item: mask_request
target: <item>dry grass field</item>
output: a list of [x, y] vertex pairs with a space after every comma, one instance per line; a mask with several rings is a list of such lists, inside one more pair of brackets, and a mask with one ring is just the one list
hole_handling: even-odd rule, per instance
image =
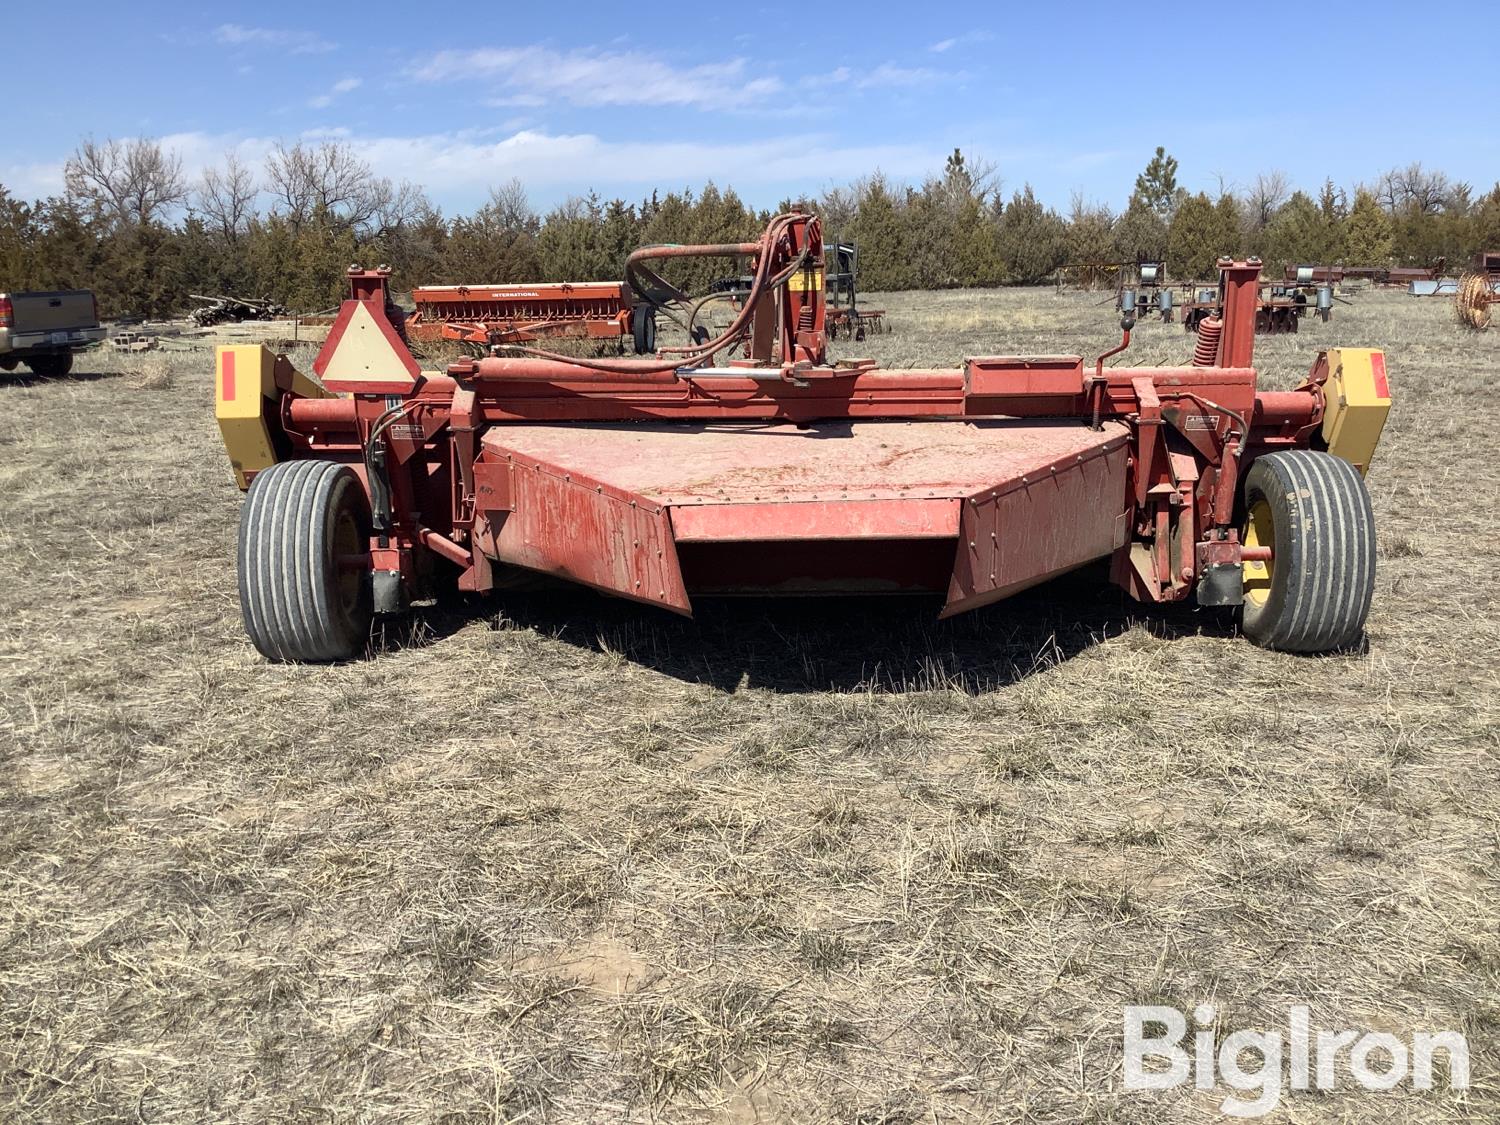
[[[370, 658], [338, 667], [270, 666], [241, 633], [233, 564], [239, 501], [212, 420], [211, 354], [203, 346], [144, 356], [91, 355], [66, 380], [0, 380], [0, 1121], [477, 1121], [1184, 1122], [1217, 1120], [1226, 1090], [1141, 1093], [1122, 1089], [1121, 1005], [1215, 1003], [1219, 1030], [1284, 1027], [1289, 1004], [1308, 1004], [1315, 1028], [1463, 1030], [1473, 1053], [1468, 1092], [1339, 1089], [1289, 1096], [1267, 1120], [1303, 1123], [1500, 1120], [1500, 537], [1493, 453], [1500, 333], [1461, 334], [1446, 303], [1372, 292], [1296, 336], [1257, 341], [1268, 382], [1291, 387], [1326, 344], [1385, 346], [1397, 403], [1370, 480], [1382, 543], [1367, 653], [1311, 659], [1257, 650], [1217, 616], [1143, 609], [1086, 572], [944, 625], [926, 600], [707, 602], [695, 622], [579, 592], [515, 594], [468, 608], [430, 609], [379, 637]], [[1019, 291], [880, 295], [894, 331], [843, 351], [902, 365], [954, 363], [967, 354], [1099, 351], [1116, 341], [1115, 317], [1096, 295]], [[1190, 343], [1180, 326], [1143, 325], [1125, 361], [1186, 360]]]

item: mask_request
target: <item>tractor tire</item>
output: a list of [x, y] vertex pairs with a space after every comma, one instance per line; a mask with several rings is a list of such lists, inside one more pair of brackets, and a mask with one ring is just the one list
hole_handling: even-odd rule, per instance
[[1244, 564], [1243, 632], [1262, 647], [1288, 652], [1313, 653], [1347, 650], [1359, 645], [1374, 592], [1376, 545], [1373, 511], [1364, 479], [1350, 462], [1326, 452], [1300, 450], [1266, 454], [1255, 460], [1244, 482], [1245, 522], [1241, 541], [1251, 546], [1272, 545], [1271, 562]]
[[65, 376], [71, 371], [73, 363], [73, 355], [70, 351], [34, 356], [26, 360], [27, 365], [36, 376], [43, 378], [60, 378]]
[[634, 350], [637, 355], [650, 355], [655, 353], [657, 329], [655, 309], [643, 304], [635, 307], [632, 317], [632, 333]]
[[349, 659], [364, 650], [373, 613], [369, 570], [341, 566], [341, 558], [367, 551], [371, 523], [364, 488], [350, 467], [327, 460], [297, 460], [275, 464], [254, 476], [242, 509], [238, 545], [239, 592], [245, 629], [256, 648], [271, 662], [326, 662]]

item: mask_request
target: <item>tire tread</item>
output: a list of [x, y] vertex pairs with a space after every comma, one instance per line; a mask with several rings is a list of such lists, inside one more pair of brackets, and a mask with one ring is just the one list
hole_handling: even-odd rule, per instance
[[1301, 450], [1270, 453], [1257, 459], [1246, 478], [1246, 502], [1265, 501], [1272, 509], [1276, 556], [1272, 591], [1263, 607], [1245, 606], [1244, 632], [1265, 647], [1291, 652], [1314, 653], [1348, 649], [1360, 643], [1373, 594], [1376, 555], [1373, 512], [1363, 479], [1349, 462], [1326, 452]]
[[272, 662], [321, 662], [348, 659], [361, 648], [368, 636], [368, 606], [363, 603], [351, 619], [338, 595], [335, 552], [337, 519], [343, 505], [362, 505], [362, 489], [350, 468], [332, 461], [301, 460], [279, 463], [256, 474], [242, 509], [238, 546], [238, 581], [244, 627], [254, 646]]

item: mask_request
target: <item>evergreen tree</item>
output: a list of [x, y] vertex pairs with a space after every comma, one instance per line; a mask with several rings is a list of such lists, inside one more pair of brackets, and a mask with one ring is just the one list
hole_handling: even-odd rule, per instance
[[1219, 248], [1218, 254], [1238, 258], [1244, 255], [1245, 237], [1243, 219], [1238, 201], [1231, 192], [1223, 192], [1215, 205], [1215, 217], [1216, 223], [1215, 240]]
[[1469, 231], [1471, 241], [1467, 249], [1469, 255], [1490, 251], [1500, 251], [1500, 182], [1497, 182], [1493, 189], [1475, 204], [1472, 210]]
[[1138, 196], [1133, 196], [1125, 212], [1116, 223], [1114, 229], [1116, 255], [1123, 260], [1132, 262], [1161, 260], [1167, 254], [1168, 226], [1164, 219], [1148, 204]]
[[1101, 264], [1116, 256], [1114, 232], [1115, 220], [1108, 207], [1087, 203], [1080, 195], [1074, 194], [1068, 224], [1068, 261], [1076, 265]]
[[1215, 263], [1223, 251], [1220, 245], [1223, 234], [1219, 213], [1206, 194], [1200, 193], [1184, 198], [1170, 227], [1166, 262], [1169, 275], [1180, 280], [1205, 280], [1215, 276]]
[[1164, 147], [1158, 145], [1152, 158], [1142, 173], [1137, 176], [1132, 200], [1138, 199], [1163, 219], [1170, 215], [1178, 198], [1178, 188], [1176, 176], [1178, 161], [1166, 153]]
[[920, 191], [908, 191], [903, 216], [905, 253], [905, 286], [927, 289], [949, 288], [959, 284], [956, 268], [956, 217], [941, 181], [929, 180]]
[[885, 178], [877, 173], [860, 186], [858, 203], [850, 231], [860, 250], [860, 287], [869, 290], [890, 290], [903, 288], [910, 284], [910, 273], [907, 268], [905, 228]]
[[998, 240], [998, 224], [992, 209], [985, 207], [977, 197], [969, 196], [960, 203], [954, 224], [953, 237], [954, 272], [958, 284], [966, 286], [992, 286], [1003, 280], [1004, 272], [999, 253]]
[[997, 239], [1000, 260], [1007, 280], [1024, 284], [1035, 284], [1052, 277], [1067, 257], [1067, 226], [1059, 216], [1036, 200], [1031, 186], [1027, 183], [1022, 191], [1015, 194], [1000, 216]]
[[1274, 214], [1267, 226], [1262, 255], [1270, 272], [1288, 265], [1324, 265], [1332, 263], [1338, 256], [1338, 247], [1331, 235], [1331, 230], [1319, 206], [1305, 193], [1297, 191]]
[[1367, 266], [1388, 264], [1392, 254], [1393, 236], [1391, 220], [1379, 204], [1373, 193], [1361, 187], [1356, 194], [1355, 200], [1344, 226], [1344, 259], [1349, 265]]

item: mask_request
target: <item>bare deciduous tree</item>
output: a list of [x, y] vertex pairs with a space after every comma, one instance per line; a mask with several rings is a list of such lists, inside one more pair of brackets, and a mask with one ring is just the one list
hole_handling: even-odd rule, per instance
[[294, 226], [300, 227], [319, 214], [340, 226], [364, 230], [391, 201], [392, 191], [390, 182], [376, 177], [367, 163], [360, 159], [351, 147], [341, 142], [326, 142], [310, 147], [299, 142], [289, 147], [279, 142], [267, 160], [268, 187]]
[[540, 228], [540, 220], [530, 203], [524, 185], [520, 179], [514, 177], [504, 183], [490, 189], [486, 210], [501, 229], [518, 233], [523, 232], [535, 235]]
[[1393, 169], [1383, 174], [1377, 183], [1375, 194], [1380, 204], [1389, 211], [1411, 208], [1420, 214], [1436, 214], [1444, 210], [1454, 187], [1445, 174], [1439, 171], [1429, 171], [1423, 168], [1420, 162], [1414, 162], [1402, 168]]
[[101, 144], [90, 138], [82, 142], [66, 164], [64, 172], [65, 188], [70, 200], [111, 221], [124, 225], [146, 224], [187, 199], [189, 189], [183, 174], [180, 156], [163, 148], [159, 142], [148, 138], [137, 138], [125, 141], [107, 140]]
[[232, 152], [226, 155], [224, 168], [207, 167], [196, 193], [196, 209], [213, 229], [228, 241], [234, 241], [247, 227], [254, 214], [254, 202], [259, 190], [255, 182], [253, 171]]
[[372, 197], [375, 204], [374, 212], [365, 225], [368, 234], [377, 238], [392, 235], [417, 222], [433, 210], [431, 202], [420, 188], [405, 179], [395, 186], [385, 179], [378, 179], [373, 182]]
[[1260, 230], [1266, 227], [1276, 212], [1290, 197], [1291, 189], [1289, 180], [1285, 173], [1277, 171], [1259, 174], [1245, 196], [1245, 208], [1248, 221], [1252, 229]]
[[844, 230], [852, 221], [857, 211], [858, 199], [852, 187], [834, 186], [824, 192], [817, 206], [817, 211], [822, 221], [825, 238], [831, 239], [841, 237]]

